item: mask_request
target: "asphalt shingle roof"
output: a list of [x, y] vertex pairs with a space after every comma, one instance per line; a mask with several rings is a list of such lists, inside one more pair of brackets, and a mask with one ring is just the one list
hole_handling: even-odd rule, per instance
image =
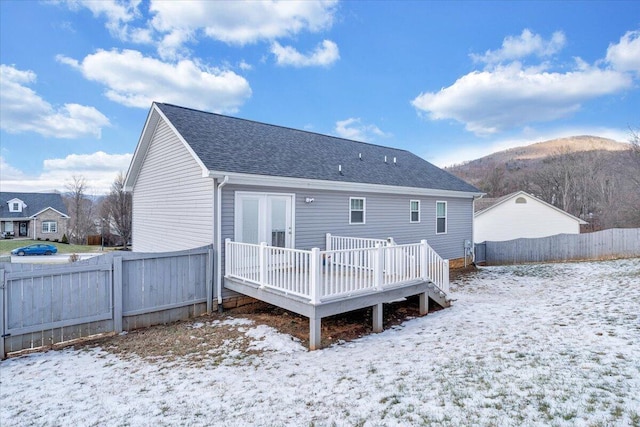
[[[231, 173], [241, 173], [354, 183], [365, 183], [480, 193], [478, 189], [408, 151], [345, 139], [195, 110], [168, 104], [156, 103], [158, 107], [178, 131], [209, 170]], [[340, 164], [342, 169], [342, 175], [339, 171]], [[383, 162], [386, 155], [387, 163]]]
[[[50, 207], [68, 216], [67, 210], [60, 193], [31, 193], [9, 192], [0, 192], [0, 218], [27, 218], [49, 207]], [[28, 206], [21, 212], [10, 212], [7, 202], [13, 199], [20, 199]]]

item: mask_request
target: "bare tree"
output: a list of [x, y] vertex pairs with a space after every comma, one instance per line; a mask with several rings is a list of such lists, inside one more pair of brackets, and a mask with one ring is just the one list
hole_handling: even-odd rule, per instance
[[111, 228], [121, 237], [125, 248], [130, 240], [132, 232], [132, 205], [131, 194], [124, 192], [124, 177], [121, 171], [116, 177], [112, 184], [110, 192], [104, 200], [101, 211], [103, 220]]
[[640, 129], [635, 131], [632, 127], [630, 130], [631, 136], [629, 141], [631, 145], [630, 155], [631, 161], [632, 173], [630, 177], [635, 184], [640, 190], [640, 133], [639, 135]]
[[86, 179], [82, 176], [78, 176], [74, 175], [71, 182], [66, 185], [67, 193], [65, 198], [65, 202], [70, 215], [70, 219], [68, 228], [69, 232], [69, 239], [72, 243], [79, 244], [86, 244], [87, 236], [95, 230], [94, 219], [94, 203], [87, 195], [87, 186]]

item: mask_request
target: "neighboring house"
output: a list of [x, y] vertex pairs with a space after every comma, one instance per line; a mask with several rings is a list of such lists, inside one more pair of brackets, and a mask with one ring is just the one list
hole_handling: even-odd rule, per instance
[[[125, 190], [133, 193], [133, 250], [137, 252], [171, 251], [213, 244], [218, 258], [214, 271], [218, 292], [224, 292], [224, 298], [235, 294], [219, 285], [225, 268], [224, 239], [240, 242], [306, 250], [326, 248], [327, 234], [374, 239], [393, 238], [397, 244], [420, 242], [423, 238], [444, 259], [462, 260], [465, 255], [465, 242], [472, 242], [473, 201], [482, 195], [478, 189], [407, 151], [189, 109], [167, 104], [153, 103], [125, 180]], [[307, 258], [309, 252], [297, 254]]]
[[60, 240], [67, 230], [67, 224], [69, 217], [61, 195], [57, 193], [34, 193], [0, 192], [0, 231], [3, 237], [17, 237], [55, 241]]
[[499, 198], [484, 198], [475, 201], [474, 242], [479, 243], [486, 241], [504, 241], [522, 238], [537, 238], [560, 234], [580, 234], [580, 224], [586, 224], [586, 222], [523, 191], [519, 191]]

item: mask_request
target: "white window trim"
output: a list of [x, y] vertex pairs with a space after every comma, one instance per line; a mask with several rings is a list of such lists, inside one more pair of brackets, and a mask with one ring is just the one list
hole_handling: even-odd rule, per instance
[[[415, 200], [410, 200], [410, 223], [420, 223], [421, 217], [421, 205], [420, 200], [417, 200], [413, 199]], [[412, 218], [412, 213], [416, 211], [413, 211], [412, 209], [412, 205], [415, 201], [418, 205], [417, 214], [418, 212], [418, 220], [416, 221], [415, 222]]]
[[[349, 219], [349, 224], [352, 225], [362, 225], [366, 224], [366, 198], [364, 197], [350, 197], [349, 200], [349, 207], [348, 211]], [[363, 202], [363, 206], [362, 210], [363, 214], [362, 222], [352, 222], [352, 207], [351, 201], [353, 200], [362, 200]]]
[[9, 212], [22, 212], [25, 206], [23, 201], [19, 199], [13, 199], [7, 202], [8, 204]]
[[[57, 221], [53, 220], [45, 220], [41, 222], [41, 229], [43, 234], [52, 234], [57, 233]], [[55, 229], [53, 232], [51, 227], [52, 223], [55, 227]], [[46, 230], [45, 229], [45, 224], [47, 225]]]
[[[234, 191], [234, 241], [240, 241], [240, 230], [241, 218], [240, 214], [241, 208], [240, 209], [241, 198], [249, 196], [260, 199], [260, 209], [266, 210], [266, 205], [268, 196], [283, 196], [291, 198], [291, 206], [290, 210], [291, 220], [291, 227], [289, 235], [290, 237], [290, 248], [295, 248], [296, 230], [295, 224], [296, 214], [296, 193], [290, 193], [264, 192], [242, 191]], [[266, 222], [267, 220], [265, 215], [264, 219], [265, 223], [260, 225], [268, 229]]]
[[[436, 201], [436, 212], [435, 231], [437, 235], [447, 234], [448, 230], [448, 210], [447, 201]], [[438, 232], [438, 217], [438, 205], [438, 204], [443, 203], [445, 207], [444, 224], [444, 231], [442, 232]]]

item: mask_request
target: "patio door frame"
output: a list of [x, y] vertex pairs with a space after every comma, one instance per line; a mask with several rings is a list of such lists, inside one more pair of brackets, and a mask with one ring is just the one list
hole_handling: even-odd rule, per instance
[[290, 248], [295, 248], [295, 193], [289, 193], [259, 192], [241, 191], [236, 191], [234, 203], [234, 240], [238, 242], [243, 242], [243, 200], [248, 200], [252, 199], [258, 201], [258, 243], [265, 242], [272, 247], [272, 210], [274, 201], [285, 201], [285, 247]]

